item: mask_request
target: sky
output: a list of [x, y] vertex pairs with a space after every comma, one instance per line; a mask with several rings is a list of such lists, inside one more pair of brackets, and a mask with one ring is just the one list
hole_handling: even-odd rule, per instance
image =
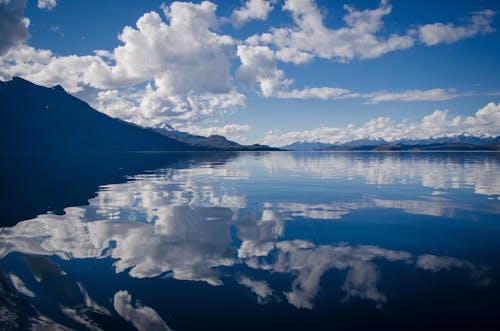
[[171, 126], [175, 129], [203, 135], [220, 134], [243, 144], [259, 143], [281, 146], [297, 141], [342, 142], [369, 137], [389, 140], [436, 137], [463, 133], [481, 136], [500, 136], [500, 48], [499, 21], [500, 1], [424, 0], [414, 1], [256, 0], [174, 2], [149, 0], [140, 1], [62, 0], [0, 0], [0, 81], [19, 76], [43, 86], [61, 85], [70, 93], [84, 100], [99, 111], [147, 127]]

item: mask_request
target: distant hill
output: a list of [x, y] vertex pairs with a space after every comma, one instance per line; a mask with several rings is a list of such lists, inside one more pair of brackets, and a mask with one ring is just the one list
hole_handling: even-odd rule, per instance
[[500, 143], [483, 144], [461, 143], [430, 143], [432, 144], [412, 145], [389, 145], [379, 146], [374, 149], [380, 151], [500, 151]]
[[328, 148], [334, 146], [334, 145], [317, 141], [309, 142], [304, 141], [300, 141], [284, 146], [280, 147], [285, 150], [300, 151], [310, 151], [327, 149]]
[[210, 135], [209, 137], [194, 135], [181, 131], [176, 130], [166, 124], [163, 128], [153, 128], [151, 129], [167, 137], [198, 147], [220, 150], [246, 151], [244, 150], [252, 151], [280, 150], [277, 148], [272, 148], [268, 146], [255, 144], [256, 145], [242, 145], [233, 141], [227, 140], [224, 136], [218, 135]]
[[381, 139], [369, 139], [369, 138], [350, 141], [345, 143], [333, 144], [313, 142], [299, 142], [282, 147], [283, 149], [292, 150], [315, 150], [338, 151], [404, 151], [445, 150], [486, 150], [493, 151], [500, 150], [500, 136], [496, 137], [477, 137], [466, 134], [448, 137], [443, 137], [415, 140], [406, 139], [391, 142]]
[[[35, 152], [68, 153], [123, 151], [192, 151], [215, 150], [275, 150], [267, 146], [256, 145], [250, 146], [243, 146], [227, 140], [223, 136], [199, 137], [198, 141], [171, 136], [132, 124], [119, 119], [112, 118], [94, 109], [83, 101], [69, 94], [59, 85], [49, 88], [39, 86], [21, 78], [16, 77], [9, 81], [0, 83], [0, 152]], [[186, 137], [192, 136], [186, 133]]]
[[461, 134], [461, 135], [423, 139], [418, 140], [416, 139], [412, 140], [408, 139], [404, 139], [397, 141], [397, 144], [408, 145], [420, 145], [443, 144], [466, 144], [481, 145], [496, 144], [500, 143], [500, 137], [479, 137], [465, 134]]

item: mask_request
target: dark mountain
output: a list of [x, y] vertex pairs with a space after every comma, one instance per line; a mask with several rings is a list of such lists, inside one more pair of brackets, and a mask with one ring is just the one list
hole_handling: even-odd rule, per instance
[[175, 130], [170, 125], [166, 125], [163, 127], [151, 128], [155, 131], [169, 138], [174, 139], [198, 147], [218, 150], [245, 151], [254, 151], [279, 150], [279, 149], [257, 144], [248, 146], [246, 145], [241, 145], [235, 142], [231, 141], [220, 135], [212, 135], [208, 137], [190, 134], [182, 131]]
[[142, 127], [118, 119], [112, 118], [94, 109], [81, 100], [69, 94], [59, 85], [49, 88], [39, 86], [21, 78], [16, 77], [9, 81], [0, 83], [0, 152], [37, 152], [68, 153], [123, 151], [159, 151], [252, 150], [259, 151], [276, 149], [261, 145], [243, 146], [216, 135], [208, 137], [196, 136], [177, 131], [173, 135], [166, 130], [160, 131]]
[[81, 100], [65, 92], [61, 85], [50, 88], [42, 87], [20, 78], [15, 78], [7, 82], [0, 82], [0, 151], [5, 152], [75, 152], [122, 151], [134, 151], [145, 150], [150, 151], [197, 150], [201, 148], [168, 138], [156, 132], [125, 122], [115, 119], [97, 111]]

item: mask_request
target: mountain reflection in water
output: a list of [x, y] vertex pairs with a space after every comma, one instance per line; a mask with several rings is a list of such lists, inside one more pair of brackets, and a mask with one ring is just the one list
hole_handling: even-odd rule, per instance
[[[83, 161], [83, 168], [67, 167], [55, 176], [76, 183], [76, 187], [58, 187], [60, 193], [52, 195], [50, 205], [68, 204], [61, 216], [47, 210], [35, 217], [0, 229], [0, 318], [13, 328], [58, 326], [79, 329], [134, 328], [138, 330], [232, 329], [239, 320], [243, 329], [297, 329], [310, 327], [314, 329], [356, 329], [364, 324], [387, 329], [438, 327], [498, 326], [498, 258], [500, 254], [498, 216], [500, 212], [499, 157], [494, 153], [244, 153], [236, 154], [180, 153], [123, 155], [103, 166], [102, 161]], [[86, 205], [72, 206], [64, 191], [77, 190], [81, 177], [72, 179], [71, 173], [99, 182]], [[38, 184], [28, 167], [39, 165], [34, 161], [18, 168], [19, 181], [31, 188]], [[20, 196], [23, 186], [10, 185], [3, 195]], [[3, 174], [17, 171], [9, 168]]]

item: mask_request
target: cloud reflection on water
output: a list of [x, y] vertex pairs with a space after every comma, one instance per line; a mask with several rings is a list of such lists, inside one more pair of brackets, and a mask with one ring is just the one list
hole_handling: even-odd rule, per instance
[[[281, 297], [297, 308], [313, 309], [324, 278], [329, 270], [337, 270], [343, 277], [341, 287], [345, 300], [356, 298], [371, 300], [380, 308], [390, 299], [379, 288], [381, 273], [378, 265], [381, 261], [404, 264], [425, 271], [433, 272], [462, 269], [469, 273], [471, 281], [477, 285], [488, 285], [490, 280], [484, 267], [456, 257], [419, 254], [372, 245], [351, 245], [347, 243], [316, 244], [307, 237], [289, 240], [285, 235], [287, 223], [298, 219], [321, 220], [339, 220], [356, 210], [372, 208], [395, 209], [411, 214], [439, 217], [452, 217], [460, 210], [475, 210], [472, 205], [459, 203], [445, 196], [436, 196], [433, 192], [459, 188], [472, 189], [475, 194], [500, 195], [496, 159], [458, 164], [447, 158], [412, 159], [389, 156], [373, 156], [358, 162], [341, 154], [325, 154], [309, 157], [298, 154], [277, 153], [270, 155], [262, 155], [258, 162], [249, 162], [253, 155], [243, 155], [215, 168], [207, 165], [185, 169], [164, 169], [135, 176], [125, 183], [102, 186], [96, 197], [91, 199], [88, 206], [66, 208], [64, 215], [45, 214], [0, 230], [0, 259], [14, 252], [38, 256], [57, 256], [64, 260], [113, 258], [114, 271], [139, 279], [163, 276], [179, 280], [200, 281], [215, 286], [223, 285], [223, 279], [229, 275], [255, 295], [258, 302], [263, 304]], [[328, 203], [321, 201], [293, 201], [293, 193], [286, 199], [274, 196], [273, 202], [259, 200], [240, 186], [243, 179], [263, 180], [262, 170], [274, 174], [269, 180], [286, 181], [289, 175], [300, 171], [304, 175], [313, 174], [315, 178], [348, 180], [360, 176], [373, 192]], [[168, 326], [152, 308], [132, 303], [131, 295], [125, 290], [114, 294], [114, 309], [125, 319], [140, 329], [155, 326], [168, 330]], [[429, 188], [429, 195], [414, 196], [410, 199], [391, 199], [378, 192], [374, 184], [397, 184], [416, 183]], [[272, 275], [285, 274], [292, 277], [288, 289], [273, 288], [271, 283], [246, 273], [252, 269]], [[104, 315], [110, 315], [109, 310], [91, 299], [81, 283], [75, 287], [88, 309]], [[35, 289], [28, 289], [21, 278], [11, 273], [10, 281], [20, 293], [37, 295]], [[72, 319], [76, 319], [80, 311], [68, 306], [62, 311]], [[290, 191], [301, 197], [300, 187], [290, 186]], [[498, 213], [498, 207], [493, 207], [489, 212]], [[79, 324], [89, 322], [80, 316]], [[233, 272], [238, 266], [244, 269]]]

